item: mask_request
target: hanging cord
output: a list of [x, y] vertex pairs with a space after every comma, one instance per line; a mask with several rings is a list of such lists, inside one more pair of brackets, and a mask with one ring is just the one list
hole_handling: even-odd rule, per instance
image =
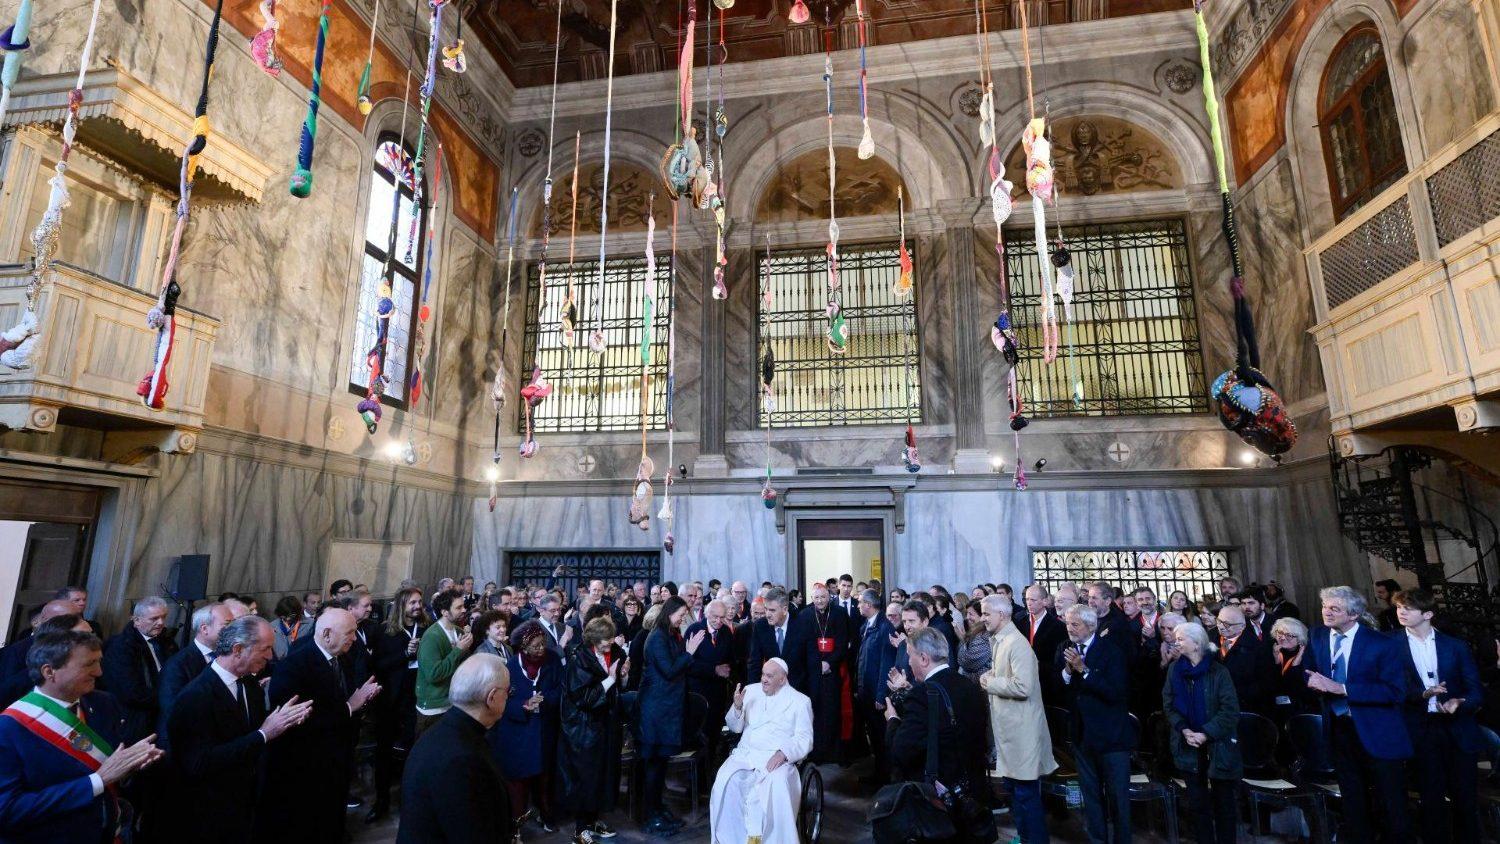
[[613, 87], [618, 19], [617, 14], [618, 0], [610, 0], [610, 18], [605, 115], [605, 126], [603, 142], [603, 168], [600, 201], [601, 210], [599, 252], [597, 271], [591, 306], [593, 327], [589, 339], [589, 350], [596, 355], [603, 355], [606, 350], [606, 341], [603, 329], [602, 306], [602, 295], [605, 277], [609, 215], [608, 207], [611, 167], [611, 149], [613, 118]]
[[0, 363], [17, 371], [29, 369], [40, 337], [37, 302], [50, 277], [53, 261], [57, 251], [63, 211], [69, 204], [66, 175], [75, 136], [79, 109], [83, 100], [83, 85], [91, 61], [101, 0], [94, 0], [76, 82], [69, 95], [67, 112], [62, 130], [62, 147], [53, 177], [49, 179], [50, 192], [47, 206], [31, 237], [34, 253], [32, 273], [27, 289], [27, 304], [18, 323], [0, 336]]
[[23, 53], [30, 48], [29, 33], [33, 7], [33, 0], [21, 0], [16, 16], [15, 23], [0, 34], [0, 50], [5, 53], [3, 65], [0, 69], [0, 125], [3, 125], [14, 85], [18, 79]]
[[[539, 289], [537, 312], [537, 323], [540, 327], [546, 323], [546, 314], [549, 304], [547, 277], [553, 206], [552, 202], [554, 182], [553, 175], [558, 72], [560, 56], [562, 7], [559, 1], [555, 37], [553, 78], [547, 138], [547, 154], [544, 173], [543, 194], [542, 239], [541, 255], [538, 267]], [[563, 317], [560, 310], [559, 315], [560, 324]]]
[[[834, 142], [833, 49], [833, 31], [831, 21], [831, 9], [825, 8], [825, 67], [823, 77], [825, 84], [827, 120], [827, 164], [829, 184], [829, 213], [827, 254], [827, 319], [826, 340], [829, 351], [834, 355], [846, 354], [848, 346], [846, 318], [842, 311], [838, 248], [840, 229], [837, 218], [836, 197], [836, 163]], [[842, 382], [834, 385], [834, 396], [842, 402]]]
[[[1050, 259], [1056, 271], [1056, 290], [1063, 307], [1062, 331], [1068, 377], [1071, 382], [1070, 397], [1075, 409], [1082, 409], [1084, 396], [1081, 368], [1075, 353], [1076, 337], [1074, 302], [1076, 274], [1063, 232], [1061, 209], [1061, 187], [1054, 168], [1052, 193], [1050, 200], [1054, 210], [1054, 224], [1057, 234], [1055, 248], [1051, 250]], [[1050, 99], [1049, 68], [1045, 55], [1045, 22], [1037, 28], [1041, 66], [1043, 101], [1043, 118], [1046, 122], [1046, 136], [1050, 145], [1055, 140], [1054, 126], [1050, 114]]]
[[218, 0], [209, 28], [199, 97], [195, 110], [192, 138], [184, 150], [180, 173], [179, 199], [176, 211], [176, 220], [156, 305], [147, 314], [147, 326], [156, 331], [152, 370], [138, 383], [137, 392], [146, 408], [157, 410], [163, 409], [168, 386], [167, 373], [175, 340], [175, 308], [182, 289], [176, 279], [176, 269], [180, 254], [181, 242], [189, 218], [192, 190], [199, 157], [206, 148], [211, 129], [208, 116], [209, 90], [219, 39], [223, 0]]
[[1047, 245], [1045, 206], [1052, 196], [1054, 188], [1054, 174], [1051, 159], [1050, 143], [1047, 139], [1045, 118], [1038, 118], [1035, 110], [1029, 23], [1026, 3], [1022, 2], [1019, 7], [1029, 115], [1030, 119], [1021, 139], [1027, 156], [1026, 184], [1031, 197], [1035, 249], [1041, 283], [1041, 297], [1040, 306], [1043, 341], [1042, 359], [1049, 364], [1056, 360], [1060, 340], [1056, 310], [1054, 281]]
[[380, 15], [381, 5], [380, 0], [376, 0], [371, 29], [366, 61], [362, 71], [357, 90], [357, 108], [361, 115], [368, 116], [374, 107], [370, 97], [372, 81], [373, 59]]
[[576, 224], [578, 200], [578, 187], [579, 163], [581, 148], [581, 130], [575, 133], [575, 150], [571, 181], [571, 191], [568, 270], [566, 277], [566, 292], [564, 302], [559, 312], [559, 329], [565, 351], [567, 366], [572, 368], [575, 346], [575, 330], [578, 319], [576, 300], [576, 280], [577, 276], [576, 255]]
[[868, 113], [867, 60], [867, 18], [863, 0], [855, 0], [860, 64], [858, 83], [862, 129], [862, 135], [857, 152], [859, 160], [868, 160], [874, 156], [875, 146], [869, 123]]
[[[913, 390], [916, 373], [914, 363], [917, 353], [915, 346], [916, 336], [915, 308], [903, 312], [904, 389], [905, 393], [906, 428], [902, 459], [908, 472], [915, 473], [921, 470], [914, 427], [914, 408], [920, 401], [920, 393]], [[914, 269], [912, 260], [907, 249], [904, 220], [904, 188], [898, 185], [899, 274], [895, 293], [899, 299], [914, 295]]]
[[412, 347], [412, 362], [408, 382], [408, 412], [416, 411], [424, 387], [422, 364], [426, 356], [427, 340], [427, 326], [430, 316], [428, 296], [433, 284], [432, 279], [434, 265], [435, 233], [438, 203], [441, 196], [443, 148], [440, 141], [435, 149], [435, 159], [432, 178], [433, 184], [431, 199], [426, 206], [428, 222], [417, 325]]
[[668, 459], [663, 475], [664, 502], [657, 516], [664, 526], [663, 548], [670, 556], [675, 550], [675, 538], [673, 534], [675, 515], [670, 491], [674, 485], [675, 449], [675, 421], [674, 408], [675, 386], [675, 307], [677, 289], [677, 240], [680, 203], [674, 202], [672, 206], [671, 235], [672, 239], [667, 310], [668, 334], [668, 357], [665, 399], [665, 421], [668, 440]]
[[764, 414], [765, 442], [765, 474], [761, 495], [764, 506], [768, 509], [775, 509], [778, 494], [772, 485], [772, 433], [776, 403], [774, 388], [776, 365], [769, 316], [774, 300], [774, 294], [771, 285], [771, 244], [768, 233], [765, 238], [765, 255], [760, 274], [760, 332], [763, 344], [761, 368], [762, 410]]
[[[426, 142], [429, 131], [429, 114], [437, 80], [437, 59], [442, 27], [443, 9], [450, 0], [428, 0], [432, 10], [430, 17], [430, 33], [429, 48], [424, 81], [419, 89], [420, 101], [420, 119], [417, 145], [414, 158], [415, 170], [414, 188], [417, 192], [416, 204], [421, 205], [425, 181], [423, 177]], [[412, 219], [410, 235], [407, 240], [406, 263], [412, 263], [417, 237], [419, 219], [415, 214]]]
[[321, 99], [322, 69], [329, 28], [329, 16], [332, 6], [332, 0], [322, 0], [320, 9], [307, 112], [301, 129], [297, 165], [289, 184], [290, 193], [296, 198], [305, 198], [311, 194], [313, 186], [313, 158], [317, 126], [317, 118]]
[[655, 229], [654, 210], [654, 192], [648, 199], [647, 229], [645, 255], [645, 273], [642, 284], [640, 339], [639, 353], [640, 361], [639, 411], [640, 417], [641, 447], [638, 469], [633, 485], [628, 514], [629, 522], [644, 531], [649, 530], [650, 513], [649, 508], [653, 495], [651, 480], [656, 467], [648, 454], [647, 434], [649, 425], [650, 395], [650, 368], [653, 356], [655, 299], [656, 295], [656, 262], [654, 244]]
[[[724, 158], [724, 141], [728, 127], [728, 121], [724, 98], [723, 66], [727, 59], [727, 47], [725, 41], [725, 20], [728, 15], [720, 14], [719, 45], [721, 55], [717, 70], [719, 84], [717, 111], [705, 131], [710, 134], [705, 145], [717, 145], [718, 163], [717, 171], [710, 169], [709, 176], [711, 193], [707, 201], [715, 220], [716, 246], [713, 272], [712, 299], [727, 300], [729, 295], [726, 279], [726, 271], [728, 263], [726, 248], [727, 226], [724, 189], [726, 168]], [[711, 43], [709, 49], [709, 77], [711, 81], [714, 73]], [[714, 189], [712, 181], [717, 174], [718, 186]], [[710, 18], [714, 4], [710, 2]]]

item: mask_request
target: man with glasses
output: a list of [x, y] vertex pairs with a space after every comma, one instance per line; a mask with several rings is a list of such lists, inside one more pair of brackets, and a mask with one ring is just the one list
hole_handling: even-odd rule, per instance
[[1248, 625], [1243, 611], [1239, 606], [1227, 605], [1216, 616], [1219, 639], [1219, 659], [1229, 671], [1242, 711], [1268, 715], [1274, 668], [1270, 655], [1259, 638], [1252, 632], [1247, 632]]

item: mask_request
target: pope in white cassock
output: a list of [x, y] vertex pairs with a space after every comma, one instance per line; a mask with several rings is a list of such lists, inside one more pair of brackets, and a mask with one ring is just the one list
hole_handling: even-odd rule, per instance
[[795, 764], [808, 755], [813, 743], [812, 710], [809, 698], [787, 684], [787, 664], [778, 657], [765, 662], [760, 684], [736, 689], [733, 705], [724, 718], [730, 731], [743, 734], [737, 746], [718, 771], [711, 794], [711, 844], [744, 844], [758, 841], [764, 844], [798, 844], [797, 818], [800, 800], [800, 778]]

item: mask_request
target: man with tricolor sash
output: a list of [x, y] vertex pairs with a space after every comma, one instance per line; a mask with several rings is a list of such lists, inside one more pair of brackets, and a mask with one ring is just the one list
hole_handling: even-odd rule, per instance
[[128, 822], [129, 807], [115, 795], [119, 782], [160, 758], [163, 753], [154, 746], [154, 734], [132, 745], [116, 746], [123, 722], [120, 707], [109, 694], [94, 691], [102, 656], [101, 642], [90, 633], [69, 631], [39, 635], [28, 655], [27, 666], [36, 687], [0, 714], [0, 840], [3, 844], [111, 842]]

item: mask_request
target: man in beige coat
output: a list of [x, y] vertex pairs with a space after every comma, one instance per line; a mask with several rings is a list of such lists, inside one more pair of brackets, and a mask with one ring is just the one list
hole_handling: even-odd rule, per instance
[[1046, 844], [1048, 836], [1038, 781], [1040, 777], [1056, 770], [1041, 692], [1037, 659], [1025, 636], [1013, 625], [1013, 604], [1004, 595], [985, 596], [982, 603], [983, 616], [992, 639], [992, 665], [989, 671], [980, 675], [980, 683], [989, 699], [991, 725], [996, 753], [995, 773], [1004, 779], [1012, 795], [1012, 812], [1022, 844]]

